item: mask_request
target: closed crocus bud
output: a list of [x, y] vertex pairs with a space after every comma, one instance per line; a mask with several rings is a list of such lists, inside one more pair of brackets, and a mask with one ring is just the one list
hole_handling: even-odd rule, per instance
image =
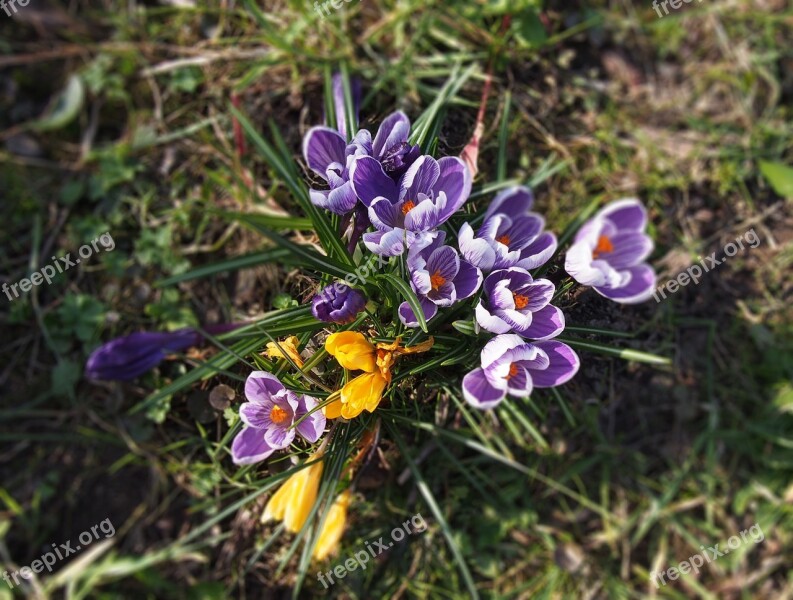
[[[86, 363], [85, 376], [91, 380], [107, 380], [130, 381], [156, 367], [168, 354], [181, 352], [193, 346], [199, 345], [205, 338], [202, 334], [191, 328], [185, 328], [170, 332], [139, 332], [115, 339], [102, 345], [92, 352]], [[241, 323], [206, 325], [206, 331], [213, 335], [230, 331], [242, 325]]]
[[353, 322], [358, 314], [363, 311], [366, 303], [366, 298], [361, 292], [342, 283], [336, 283], [326, 287], [312, 298], [312, 313], [318, 320], [329, 323], [346, 324]]
[[338, 551], [338, 547], [346, 525], [348, 506], [350, 502], [351, 494], [350, 490], [344, 490], [335, 500], [331, 506], [321, 531], [316, 545], [313, 552], [313, 557], [317, 560], [321, 561]]
[[320, 454], [315, 454], [305, 461], [312, 464], [302, 468], [290, 477], [275, 493], [268, 502], [262, 516], [262, 522], [275, 521], [283, 521], [288, 532], [295, 533], [300, 531], [307, 520], [310, 512], [316, 501], [319, 485], [323, 470], [323, 462]]
[[88, 358], [85, 369], [86, 378], [93, 380], [115, 380], [126, 381], [134, 379], [157, 366], [169, 353], [180, 352], [199, 343], [203, 337], [193, 329], [187, 328], [168, 333], [140, 332], [112, 340], [96, 349]]

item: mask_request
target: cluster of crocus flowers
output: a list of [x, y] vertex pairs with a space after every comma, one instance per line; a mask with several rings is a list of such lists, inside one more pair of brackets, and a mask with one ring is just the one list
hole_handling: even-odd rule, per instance
[[379, 405], [384, 392], [392, 377], [391, 371], [398, 356], [427, 352], [435, 341], [431, 338], [424, 342], [408, 348], [402, 346], [399, 337], [391, 344], [380, 343], [372, 344], [362, 333], [351, 331], [343, 331], [329, 335], [325, 343], [325, 347], [329, 354], [335, 357], [341, 366], [347, 370], [364, 372], [345, 384], [335, 395], [331, 402], [324, 406], [325, 416], [330, 419], [341, 417], [348, 419], [355, 418], [364, 411], [373, 412]]

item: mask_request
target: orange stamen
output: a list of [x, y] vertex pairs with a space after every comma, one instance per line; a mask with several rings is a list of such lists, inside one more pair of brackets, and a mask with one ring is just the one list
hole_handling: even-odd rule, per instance
[[508, 380], [512, 378], [518, 374], [518, 368], [517, 364], [513, 363], [510, 366], [509, 372], [505, 379]]
[[509, 234], [505, 234], [495, 239], [497, 241], [508, 247], [510, 243], [511, 240]]
[[405, 215], [416, 206], [414, 202], [410, 200], [408, 200], [402, 205], [401, 210], [403, 215]]
[[610, 239], [606, 235], [601, 235], [598, 240], [597, 246], [593, 251], [593, 258], [596, 259], [602, 254], [606, 253], [610, 253], [614, 251], [614, 246]]
[[447, 280], [436, 271], [431, 277], [431, 285], [432, 289], [437, 291], [441, 286], [445, 284]]
[[528, 305], [529, 299], [527, 296], [513, 293], [513, 297], [516, 309], [520, 310], [525, 308]]
[[270, 415], [270, 420], [275, 424], [279, 424], [284, 422], [288, 418], [288, 414], [285, 410], [278, 406], [274, 406], [271, 410]]

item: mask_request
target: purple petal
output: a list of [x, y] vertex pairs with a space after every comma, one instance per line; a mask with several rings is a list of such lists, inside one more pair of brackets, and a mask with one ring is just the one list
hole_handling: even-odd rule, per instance
[[[405, 301], [400, 306], [398, 310], [400, 320], [408, 327], [414, 328], [419, 326], [419, 323], [414, 312], [408, 303]], [[435, 304], [424, 298], [420, 298], [419, 300], [426, 322], [430, 321], [437, 313], [438, 309]]]
[[490, 367], [503, 356], [510, 351], [517, 347], [528, 345], [524, 339], [514, 334], [508, 334], [506, 335], [498, 335], [488, 342], [483, 349], [480, 357], [481, 361], [481, 366], [486, 369]]
[[549, 366], [545, 369], [531, 370], [531, 376], [535, 387], [544, 388], [557, 386], [567, 382], [578, 372], [580, 361], [576, 353], [567, 345], [556, 341], [541, 341], [534, 344], [546, 353], [549, 359]]
[[469, 223], [464, 223], [460, 229], [458, 237], [458, 243], [461, 253], [466, 260], [485, 271], [491, 270], [496, 257], [495, 252], [489, 242], [483, 239], [475, 238], [473, 230]]
[[446, 202], [440, 216], [440, 223], [444, 222], [466, 202], [470, 194], [472, 183], [471, 174], [464, 162], [456, 157], [443, 157], [438, 162], [440, 172], [439, 176], [433, 186], [432, 190], [436, 198], [444, 191], [446, 197]]
[[646, 210], [640, 201], [636, 199], [622, 199], [611, 203], [599, 211], [598, 217], [606, 218], [614, 224], [619, 231], [643, 231], [647, 223], [647, 214]]
[[402, 226], [402, 217], [401, 206], [392, 204], [388, 199], [382, 197], [377, 197], [371, 204], [368, 212], [370, 221], [374, 227], [380, 231], [386, 232]]
[[333, 129], [318, 126], [310, 129], [304, 137], [303, 152], [306, 161], [309, 167], [324, 179], [327, 179], [326, 171], [332, 163], [339, 163], [344, 166], [346, 160], [345, 153], [346, 145], [346, 138]]
[[505, 334], [510, 331], [511, 327], [501, 319], [499, 317], [492, 314], [486, 309], [481, 301], [475, 308], [475, 318], [480, 327], [493, 333]]
[[492, 312], [494, 314], [506, 323], [514, 330], [519, 333], [531, 326], [533, 319], [533, 313], [529, 312], [525, 312], [513, 309], [499, 309]]
[[378, 158], [382, 158], [384, 152], [395, 146], [406, 142], [408, 138], [410, 130], [410, 122], [407, 116], [401, 111], [397, 111], [388, 116], [381, 124], [375, 137], [372, 148], [372, 154]]
[[460, 260], [458, 275], [454, 279], [454, 285], [456, 289], [457, 300], [462, 300], [471, 296], [477, 292], [483, 281], [483, 276], [481, 270], [464, 260]]
[[418, 232], [428, 231], [434, 228], [439, 222], [439, 210], [431, 200], [427, 199], [420, 202], [405, 215], [405, 228], [411, 231]]
[[275, 449], [283, 449], [288, 447], [293, 441], [296, 434], [295, 428], [291, 427], [293, 422], [291, 419], [280, 424], [273, 424], [268, 428], [264, 430], [264, 440], [269, 446]]
[[485, 215], [485, 220], [498, 213], [504, 214], [513, 219], [526, 215], [532, 207], [534, 200], [533, 195], [530, 189], [522, 186], [518, 186], [504, 190], [499, 193], [492, 201]]
[[391, 257], [400, 255], [404, 252], [407, 232], [401, 229], [395, 229], [387, 232], [379, 231], [364, 234], [363, 239], [364, 243], [368, 250], [378, 255]]
[[275, 404], [270, 400], [263, 403], [246, 402], [242, 403], [239, 409], [239, 415], [243, 423], [247, 426], [259, 429], [264, 430], [271, 425], [269, 414]]
[[527, 246], [537, 238], [544, 228], [544, 220], [541, 216], [531, 213], [525, 216], [513, 218], [511, 226], [506, 233], [509, 238], [508, 248], [512, 249], [521, 249]]
[[601, 254], [600, 258], [608, 262], [611, 267], [618, 270], [635, 266], [643, 262], [652, 251], [654, 246], [652, 240], [646, 234], [639, 232], [630, 232], [628, 233], [620, 233], [610, 239], [613, 246], [613, 251]]
[[528, 270], [532, 270], [541, 266], [548, 262], [556, 251], [558, 244], [555, 235], [549, 232], [544, 232], [533, 242], [520, 252], [520, 258], [515, 266]]
[[357, 202], [357, 197], [350, 182], [345, 182], [341, 186], [329, 191], [310, 190], [310, 198], [313, 204], [319, 207], [341, 215], [347, 214], [354, 208]]
[[249, 374], [245, 384], [245, 396], [249, 402], [257, 403], [274, 402], [273, 396], [285, 390], [284, 386], [275, 375], [265, 371], [255, 371]]
[[532, 376], [526, 367], [518, 363], [514, 363], [509, 367], [511, 368], [507, 384], [508, 388], [507, 391], [509, 395], [519, 397], [530, 397], [533, 387]]
[[656, 283], [656, 278], [654, 270], [648, 264], [641, 264], [622, 271], [624, 273], [628, 275], [628, 282], [618, 288], [593, 287], [595, 290], [602, 295], [616, 302], [624, 304], [633, 304], [643, 302], [647, 300], [652, 296]]
[[394, 182], [384, 171], [380, 163], [374, 158], [367, 156], [362, 156], [355, 158], [350, 169], [350, 179], [357, 197], [368, 207], [377, 197], [383, 197], [395, 204], [398, 199], [398, 191], [397, 186]]
[[528, 300], [525, 309], [520, 310], [527, 310], [531, 312], [536, 312], [548, 305], [551, 301], [555, 292], [555, 287], [553, 283], [546, 279], [539, 279], [522, 287], [516, 292], [525, 296]]
[[540, 340], [553, 338], [564, 330], [565, 324], [564, 316], [561, 310], [550, 304], [544, 308], [532, 313], [532, 318], [531, 325], [524, 329], [515, 331], [522, 336], [529, 339]]
[[459, 271], [460, 261], [458, 254], [454, 249], [448, 246], [444, 246], [433, 251], [427, 261], [426, 270], [432, 275], [438, 275], [448, 281], [453, 280]]
[[231, 448], [233, 462], [238, 465], [244, 465], [253, 464], [263, 460], [270, 456], [275, 450], [268, 445], [264, 439], [264, 430], [246, 427], [234, 438]]
[[[310, 415], [297, 425], [296, 429], [301, 436], [310, 443], [315, 443], [322, 435], [326, 426], [326, 418], [321, 410], [316, 410]], [[310, 396], [301, 395], [298, 399], [298, 407], [296, 413], [296, 419], [300, 418], [310, 411], [316, 408], [318, 404], [316, 399]]]
[[478, 368], [466, 374], [463, 380], [462, 386], [464, 398], [468, 403], [476, 408], [483, 410], [493, 408], [499, 404], [504, 398], [506, 394], [506, 390], [497, 388], [492, 385], [485, 375], [483, 369]]
[[349, 134], [355, 129], [357, 125], [359, 112], [361, 101], [361, 81], [352, 77], [350, 80], [351, 93], [355, 123], [348, 124], [346, 120], [345, 103], [343, 85], [343, 80], [340, 73], [335, 73], [332, 79], [332, 88], [337, 128], [340, 133], [345, 139], [349, 138]]
[[440, 174], [440, 168], [438, 162], [433, 158], [427, 155], [418, 158], [405, 173], [400, 182], [400, 199], [406, 199], [416, 203], [419, 199], [419, 194], [430, 196], [430, 191], [433, 185], [437, 180]]

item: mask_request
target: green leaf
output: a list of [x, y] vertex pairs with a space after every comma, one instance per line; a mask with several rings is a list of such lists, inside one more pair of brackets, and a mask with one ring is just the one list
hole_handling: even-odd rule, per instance
[[558, 337], [557, 340], [566, 344], [574, 348], [590, 351], [595, 353], [618, 357], [628, 361], [632, 361], [658, 365], [671, 365], [671, 359], [653, 354], [630, 349], [625, 349], [617, 348], [594, 342], [563, 337]]
[[249, 219], [247, 215], [243, 215], [237, 219], [244, 224], [252, 228], [267, 237], [279, 246], [286, 249], [296, 257], [302, 259], [302, 265], [313, 268], [322, 273], [336, 277], [343, 278], [355, 272], [352, 266], [341, 263], [327, 256], [323, 256], [309, 247], [297, 244], [288, 240], [270, 229], [259, 224], [253, 220]]
[[793, 198], [793, 168], [783, 164], [764, 161], [760, 161], [760, 170], [776, 193], [785, 198]]
[[267, 250], [230, 259], [199, 267], [190, 271], [160, 280], [155, 283], [155, 287], [164, 287], [187, 281], [210, 276], [219, 273], [254, 267], [262, 264], [278, 262], [286, 262], [291, 255], [288, 249], [282, 248], [272, 248]]
[[353, 264], [352, 258], [342, 242], [338, 232], [333, 230], [327, 218], [310, 200], [308, 189], [295, 170], [292, 158], [284, 153], [286, 147], [275, 125], [271, 121], [271, 130], [275, 138], [278, 150], [266, 141], [244, 114], [230, 104], [229, 109], [239, 122], [241, 126], [265, 160], [276, 172], [290, 191], [312, 223], [322, 245], [329, 257], [336, 258], [349, 265]]
[[376, 277], [377, 279], [384, 280], [390, 283], [403, 297], [407, 301], [417, 318], [421, 329], [426, 333], [428, 330], [426, 320], [418, 298], [408, 283], [402, 279], [391, 274], [381, 274]]
[[405, 459], [421, 494], [428, 505], [433, 515], [441, 529], [458, 566], [471, 598], [478, 599], [479, 595], [475, 584], [464, 558], [459, 548], [454, 535], [449, 526], [428, 485], [419, 471], [415, 462], [408, 453], [407, 447], [401, 436], [395, 423], [387, 423], [388, 428], [402, 455]]
[[473, 320], [457, 320], [452, 323], [453, 327], [458, 331], [468, 336], [476, 336], [477, 334]]
[[69, 79], [65, 88], [56, 99], [39, 119], [31, 123], [31, 128], [38, 131], [50, 131], [60, 129], [72, 122], [78, 115], [85, 101], [85, 89], [81, 78], [77, 75], [72, 75]]

